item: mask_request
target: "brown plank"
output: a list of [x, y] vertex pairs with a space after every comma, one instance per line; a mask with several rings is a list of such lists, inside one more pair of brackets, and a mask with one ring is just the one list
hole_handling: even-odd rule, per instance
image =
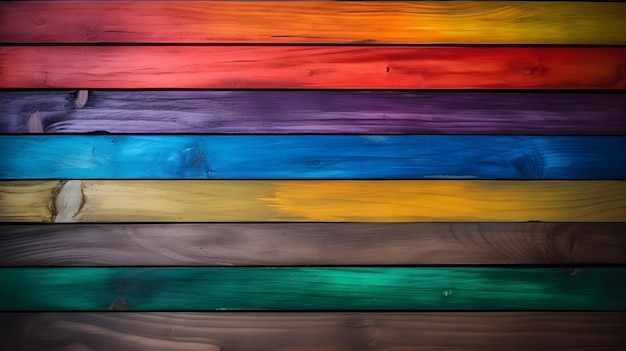
[[512, 264], [626, 264], [626, 223], [400, 223], [380, 224], [346, 223], [230, 224], [110, 224], [42, 225], [0, 225], [0, 266], [112, 266], [119, 265], [148, 266], [152, 265], [175, 266], [203, 265], [216, 266], [268, 265], [273, 266], [308, 265]]
[[596, 313], [495, 312], [487, 313], [472, 312], [460, 313], [126, 313], [26, 313], [0, 314], [0, 350], [49, 351], [171, 350], [175, 351], [208, 350], [246, 351], [253, 350], [310, 351], [354, 350], [406, 351], [410, 350], [447, 351], [523, 350], [552, 351], [592, 350], [596, 351], [623, 350], [626, 345], [626, 313]]
[[0, 87], [5, 88], [170, 88], [360, 88], [365, 89], [388, 88], [465, 88], [488, 89], [508, 88], [513, 89], [622, 89], [626, 87], [626, 47], [489, 47], [447, 46], [427, 47], [405, 46], [381, 47], [361, 46], [79, 46], [0, 46]]
[[399, 43], [536, 44], [626, 44], [626, 23], [622, 20], [626, 14], [626, 4], [579, 1], [545, 1], [539, 2], [517, 1], [370, 1], [363, 2], [343, 1], [74, 1], [70, 2], [48, 1], [14, 1], [0, 3], [0, 42], [67, 42], [97, 43], [102, 42], [199, 43]]

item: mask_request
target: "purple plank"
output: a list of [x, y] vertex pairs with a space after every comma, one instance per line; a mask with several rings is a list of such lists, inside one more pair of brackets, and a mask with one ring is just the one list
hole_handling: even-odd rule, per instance
[[350, 133], [373, 134], [397, 133], [450, 134], [517, 134], [626, 135], [626, 94], [599, 92], [531, 92], [401, 91], [91, 91], [88, 98], [76, 103], [78, 92], [60, 91], [0, 91], [0, 133], [81, 133], [98, 132], [121, 133], [313, 133]]

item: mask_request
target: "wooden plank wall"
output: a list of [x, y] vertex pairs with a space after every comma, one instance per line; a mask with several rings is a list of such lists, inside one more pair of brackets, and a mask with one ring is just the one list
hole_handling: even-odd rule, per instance
[[0, 350], [271, 350], [294, 351], [367, 350], [622, 350], [626, 348], [626, 48], [626, 1], [71, 1], [0, 1], [0, 300]]

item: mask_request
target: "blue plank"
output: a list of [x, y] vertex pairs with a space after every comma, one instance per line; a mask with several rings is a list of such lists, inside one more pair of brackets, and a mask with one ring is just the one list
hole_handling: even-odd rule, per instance
[[370, 136], [348, 135], [265, 135], [261, 136], [241, 135], [32, 135], [26, 136], [0, 135], [0, 178], [7, 179], [183, 179], [465, 179], [626, 179], [626, 137], [614, 136], [502, 136], [450, 135], [376, 135]]

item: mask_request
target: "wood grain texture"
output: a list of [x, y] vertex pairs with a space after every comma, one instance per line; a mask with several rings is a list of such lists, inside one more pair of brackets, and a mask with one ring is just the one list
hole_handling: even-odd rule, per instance
[[421, 47], [409, 46], [377, 47], [355, 46], [190, 46], [5, 46], [0, 48], [0, 88], [133, 88], [223, 88], [359, 88], [363, 89], [400, 88], [553, 89], [622, 89], [626, 87], [626, 47]]
[[197, 266], [245, 266], [362, 265], [539, 264], [626, 264], [626, 223], [401, 223], [375, 224], [333, 223], [229, 224], [114, 224], [0, 225], [0, 266]]
[[[56, 181], [0, 181], [0, 221], [5, 222], [241, 222], [430, 222], [492, 221], [497, 222], [525, 221], [600, 222], [626, 222], [626, 187], [624, 181], [484, 181], [479, 180], [351, 181], [299, 181], [146, 180], [85, 180], [78, 184]], [[73, 202], [78, 202], [72, 213], [59, 218], [58, 193], [70, 186]]]
[[626, 311], [626, 302], [622, 292], [626, 285], [626, 268], [609, 268], [587, 267], [573, 271], [562, 268], [442, 267], [362, 267], [88, 267], [66, 267], [0, 268], [0, 311], [101, 311], [106, 310], [143, 311], [210, 311], [221, 310], [244, 311], [377, 311], [388, 310], [407, 311], [462, 310], [593, 310]]
[[590, 92], [563, 93], [452, 91], [428, 92], [410, 91], [205, 91], [90, 91], [84, 108], [77, 108], [77, 91], [0, 91], [0, 133], [209, 133], [286, 134], [290, 133], [325, 134], [350, 133], [373, 134], [441, 134], [626, 135], [626, 97], [621, 94]]
[[7, 179], [459, 179], [626, 179], [626, 137], [540, 136], [372, 135], [269, 135], [253, 136], [185, 135], [101, 136], [93, 135], [71, 136], [14, 136], [0, 136], [0, 179]]
[[574, 350], [621, 351], [626, 343], [626, 315], [622, 313], [590, 312], [538, 312], [390, 313], [126, 313], [0, 313], [0, 338], [4, 341], [0, 345], [0, 350], [47, 351], [108, 351], [113, 349], [145, 351], [164, 350], [181, 351], [212, 350], [216, 349], [238, 351], [262, 350], [301, 351], [320, 351], [366, 349], [385, 351], [430, 351], [434, 350], [465, 351], [503, 350], [520, 351], [534, 350], [543, 351], [569, 351]]
[[463, 1], [445, 2], [432, 1], [404, 2], [369, 1], [365, 2], [305, 1], [126, 1], [74, 1], [70, 3], [53, 1], [6, 2], [0, 5], [0, 41], [10, 43], [99, 43], [103, 42], [178, 43], [394, 43], [404, 44], [423, 43], [506, 44], [626, 44], [626, 5], [622, 3], [582, 2], [568, 1], [556, 2]]

